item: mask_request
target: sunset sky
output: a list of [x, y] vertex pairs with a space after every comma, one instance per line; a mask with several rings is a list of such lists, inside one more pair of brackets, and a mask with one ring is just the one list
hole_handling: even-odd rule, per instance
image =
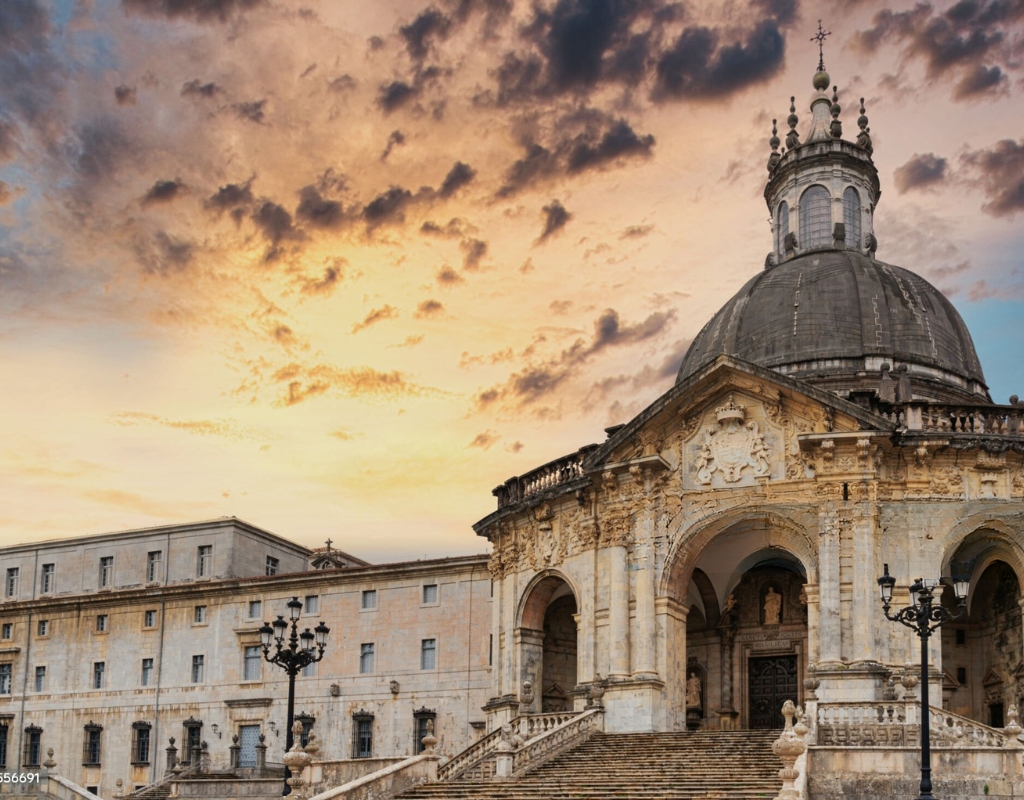
[[971, 328], [994, 400], [1024, 393], [1024, 274], [1024, 0], [963, 0], [957, 3], [609, 0], [320, 0], [1, 0], [0, 31], [0, 544], [234, 515], [312, 547], [325, 540], [374, 562], [484, 551], [470, 525], [496, 507], [490, 489], [506, 479], [604, 437], [603, 427], [626, 421], [671, 386], [683, 354], [699, 327], [763, 265], [771, 241], [763, 194], [772, 117], [784, 120], [793, 94], [806, 131], [818, 17], [830, 32], [824, 61], [840, 92], [846, 135], [855, 138], [858, 98], [865, 97], [883, 193], [875, 221], [879, 258], [919, 272], [949, 295]]

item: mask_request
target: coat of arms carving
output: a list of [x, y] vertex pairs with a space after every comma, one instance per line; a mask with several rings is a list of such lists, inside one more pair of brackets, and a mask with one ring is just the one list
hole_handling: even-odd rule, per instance
[[730, 394], [728, 403], [716, 409], [717, 426], [707, 426], [704, 431], [704, 439], [696, 459], [696, 479], [699, 484], [709, 485], [715, 472], [719, 472], [726, 483], [734, 483], [740, 480], [744, 468], [750, 467], [756, 477], [768, 475], [770, 470], [770, 451], [755, 421], [745, 422], [746, 407], [736, 403]]

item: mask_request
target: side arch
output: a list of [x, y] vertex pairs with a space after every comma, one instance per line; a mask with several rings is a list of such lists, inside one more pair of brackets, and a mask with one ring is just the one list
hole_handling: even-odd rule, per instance
[[1017, 577], [1020, 591], [1024, 593], [1024, 531], [1017, 530], [1003, 520], [984, 514], [975, 514], [961, 521], [946, 534], [942, 541], [941, 574], [950, 575], [958, 557], [967, 556], [971, 562], [971, 580], [972, 592], [984, 570], [996, 560], [1002, 560], [1012, 568]]
[[571, 578], [560, 570], [546, 569], [534, 576], [524, 589], [520, 597], [516, 615], [516, 627], [542, 631], [545, 612], [552, 600], [563, 586], [567, 586], [573, 596], [577, 609], [580, 608], [580, 591]]

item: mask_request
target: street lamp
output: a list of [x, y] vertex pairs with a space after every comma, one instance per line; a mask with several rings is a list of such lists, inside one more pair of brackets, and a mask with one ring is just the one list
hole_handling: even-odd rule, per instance
[[933, 601], [938, 600], [935, 590], [940, 588], [940, 580], [919, 578], [910, 586], [911, 606], [889, 613], [896, 579], [889, 575], [888, 564], [884, 564], [884, 574], [878, 580], [883, 608], [886, 618], [911, 628], [921, 638], [921, 775], [919, 800], [934, 800], [932, 793], [930, 758], [930, 718], [928, 672], [928, 641], [933, 631], [946, 623], [960, 620], [966, 615], [969, 578], [964, 576], [956, 576], [952, 578], [955, 595], [959, 603], [957, 613], [954, 614], [943, 608], [940, 602], [933, 605]]
[[[294, 699], [295, 679], [298, 672], [308, 665], [320, 661], [323, 657], [330, 629], [321, 620], [312, 633], [308, 627], [299, 634], [297, 624], [304, 604], [295, 596], [287, 604], [291, 631], [286, 642], [285, 637], [289, 624], [280, 614], [272, 624], [266, 622], [259, 630], [265, 661], [279, 666], [286, 671], [289, 680], [288, 689], [286, 737], [285, 752], [293, 747]], [[287, 781], [291, 776], [290, 769], [285, 765], [285, 782], [282, 796], [290, 794], [291, 788]], [[271, 655], [272, 645], [275, 649]]]

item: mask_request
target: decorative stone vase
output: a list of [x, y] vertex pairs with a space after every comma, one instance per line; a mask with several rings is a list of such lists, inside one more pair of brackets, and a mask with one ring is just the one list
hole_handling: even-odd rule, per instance
[[1007, 720], [1003, 730], [1007, 737], [1005, 745], [1006, 749], [1019, 750], [1024, 749], [1024, 743], [1021, 743], [1018, 737], [1021, 733], [1022, 729], [1017, 720], [1018, 713], [1015, 705], [1010, 705], [1006, 712]]
[[293, 744], [290, 750], [285, 753], [282, 760], [292, 773], [287, 782], [298, 796], [302, 796], [302, 787], [306, 784], [302, 774], [304, 769], [312, 761], [311, 757], [303, 748], [301, 744], [302, 725], [301, 721], [295, 721], [292, 729], [293, 739]]
[[597, 673], [594, 680], [589, 687], [588, 698], [588, 705], [599, 707], [602, 705], [602, 699], [605, 692], [602, 679], [599, 673]]
[[817, 700], [816, 689], [820, 687], [821, 681], [816, 675], [816, 666], [813, 662], [808, 665], [803, 683], [805, 690], [805, 700]]
[[795, 781], [799, 776], [799, 771], [795, 769], [795, 763], [798, 757], [806, 751], [806, 743], [794, 730], [793, 720], [796, 710], [792, 701], [788, 700], [783, 705], [782, 712], [786, 720], [785, 729], [777, 740], [772, 745], [773, 752], [779, 757], [783, 764], [778, 774], [783, 781], [783, 786], [775, 800], [798, 800], [799, 795], [795, 788]]
[[916, 694], [912, 691], [919, 684], [919, 679], [914, 672], [915, 667], [912, 663], [908, 662], [905, 666], [903, 674], [900, 679], [900, 682], [905, 689], [904, 700], [912, 700], [916, 699]]
[[424, 747], [424, 754], [429, 755], [434, 755], [434, 748], [438, 741], [434, 734], [434, 720], [427, 718], [426, 727], [427, 732], [421, 741]]

